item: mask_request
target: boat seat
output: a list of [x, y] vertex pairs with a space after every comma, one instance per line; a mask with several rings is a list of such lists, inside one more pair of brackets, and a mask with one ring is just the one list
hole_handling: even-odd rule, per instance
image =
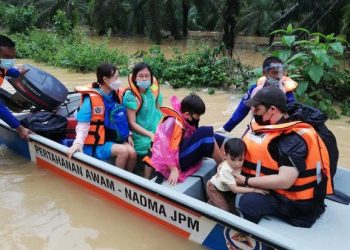
[[[294, 227], [276, 217], [268, 216], [260, 221], [259, 225], [260, 225], [272, 231], [278, 232], [282, 235], [292, 240], [298, 242], [307, 249], [348, 249], [348, 240], [350, 237], [350, 230], [348, 230], [350, 223], [350, 205], [347, 205], [327, 199], [325, 201], [326, 207], [325, 211], [311, 228], [306, 228]], [[350, 188], [348, 184], [348, 181], [350, 177], [350, 170], [338, 169], [334, 180], [335, 188], [347, 195], [350, 195]], [[315, 241], [309, 239], [319, 239]]]
[[[165, 181], [160, 185], [165, 186], [194, 198], [206, 202], [207, 198], [206, 193], [206, 184], [209, 179], [216, 173], [216, 164], [214, 160], [210, 158], [202, 160], [202, 164], [199, 170], [192, 175], [187, 178], [184, 183], [179, 183], [172, 187]], [[151, 180], [155, 181], [156, 177]]]

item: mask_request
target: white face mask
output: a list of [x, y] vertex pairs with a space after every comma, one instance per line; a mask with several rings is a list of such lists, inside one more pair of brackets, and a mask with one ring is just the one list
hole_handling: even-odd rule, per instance
[[122, 83], [120, 80], [121, 79], [119, 79], [112, 81], [109, 85], [113, 90], [117, 90], [121, 87]]
[[15, 64], [15, 59], [0, 59], [0, 67], [7, 69], [12, 68]]

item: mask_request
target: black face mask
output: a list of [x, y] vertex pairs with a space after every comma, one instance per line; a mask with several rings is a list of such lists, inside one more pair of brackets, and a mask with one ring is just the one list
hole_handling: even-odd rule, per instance
[[254, 119], [256, 122], [257, 123], [262, 126], [266, 125], [270, 125], [270, 120], [264, 121], [263, 120], [263, 115], [254, 115]]
[[195, 127], [196, 128], [198, 128], [200, 119], [195, 119], [193, 116], [191, 121], [187, 119], [186, 120], [188, 124]]

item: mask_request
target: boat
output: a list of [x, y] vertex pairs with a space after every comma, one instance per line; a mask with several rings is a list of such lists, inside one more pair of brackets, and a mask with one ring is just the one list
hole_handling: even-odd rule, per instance
[[[65, 153], [67, 146], [38, 134], [31, 134], [28, 141], [19, 138], [15, 130], [11, 129], [7, 124], [0, 120], [0, 142], [18, 154], [36, 163], [38, 167], [45, 168], [86, 188], [142, 216], [151, 221], [160, 225], [174, 233], [211, 249], [217, 250], [228, 249], [248, 249], [252, 250], [265, 249], [349, 249], [350, 241], [350, 231], [348, 227], [350, 223], [350, 207], [346, 199], [350, 193], [350, 171], [344, 168], [339, 167], [334, 180], [335, 187], [343, 197], [330, 199], [326, 199], [326, 210], [311, 228], [304, 228], [294, 227], [274, 217], [266, 217], [257, 225], [236, 215], [212, 206], [206, 203], [205, 184], [215, 172], [215, 162], [211, 159], [204, 159], [201, 168], [184, 182], [171, 187], [165, 182], [159, 184], [152, 180], [148, 180], [139, 176], [116, 167], [108, 162], [101, 161], [77, 151], [70, 160]], [[66, 117], [70, 117], [79, 104], [80, 94], [67, 92], [67, 96], [64, 102], [51, 111]], [[31, 114], [30, 109], [12, 113], [20, 120], [24, 119]], [[43, 108], [32, 101], [36, 107]]]

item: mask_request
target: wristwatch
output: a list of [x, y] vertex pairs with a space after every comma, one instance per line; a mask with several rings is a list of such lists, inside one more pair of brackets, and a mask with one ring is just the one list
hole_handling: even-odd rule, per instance
[[248, 181], [250, 177], [247, 176], [245, 177], [244, 186], [249, 186]]

